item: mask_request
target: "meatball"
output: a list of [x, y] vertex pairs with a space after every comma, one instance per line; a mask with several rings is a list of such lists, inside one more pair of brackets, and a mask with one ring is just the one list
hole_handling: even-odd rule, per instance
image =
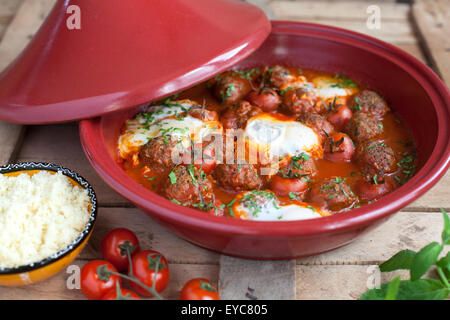
[[181, 165], [177, 165], [172, 170], [167, 177], [163, 187], [163, 192], [166, 197], [174, 202], [188, 206], [196, 207], [201, 209], [205, 208], [209, 208], [214, 199], [212, 190], [213, 186], [211, 179], [205, 174], [192, 165], [187, 166]]
[[354, 142], [358, 143], [362, 143], [368, 140], [374, 139], [380, 135], [383, 131], [383, 127], [382, 123], [366, 114], [361, 112], [357, 112], [346, 124], [344, 128], [344, 132], [348, 134]]
[[305, 180], [309, 180], [310, 177], [316, 173], [317, 169], [314, 161], [307, 153], [304, 153], [294, 156], [288, 161], [284, 163], [280, 163], [280, 167], [277, 175], [287, 178], [305, 178]]
[[252, 105], [246, 101], [242, 101], [238, 103], [227, 108], [223, 114], [222, 113], [221, 121], [225, 129], [236, 129], [241, 128], [245, 126], [248, 119], [262, 112], [260, 108]]
[[281, 66], [278, 65], [268, 69], [266, 73], [268, 83], [279, 89], [280, 88], [286, 85], [286, 84], [294, 79], [294, 76], [285, 68]]
[[193, 117], [199, 119], [203, 121], [217, 121], [219, 118], [218, 113], [215, 111], [208, 110], [199, 106], [198, 107], [194, 107], [188, 110], [188, 114]]
[[324, 142], [326, 138], [334, 132], [334, 128], [332, 124], [328, 122], [326, 118], [325, 117], [315, 113], [306, 113], [301, 115], [301, 116], [297, 118], [297, 121], [299, 121], [305, 125], [315, 130], [317, 134], [319, 134], [322, 143]]
[[388, 146], [382, 142], [378, 141], [370, 141], [361, 145], [357, 148], [356, 155], [357, 162], [363, 174], [368, 179], [375, 182], [382, 182], [385, 174], [394, 172], [397, 168], [397, 158], [395, 152]]
[[258, 175], [257, 170], [253, 165], [249, 164], [219, 164], [212, 173], [218, 184], [225, 188], [231, 189], [235, 191], [252, 190], [261, 188], [263, 182], [262, 178]]
[[370, 114], [377, 117], [381, 117], [390, 110], [383, 98], [377, 93], [373, 91], [369, 90], [363, 90], [363, 91], [355, 95], [353, 101], [353, 110], [359, 110], [362, 112]]
[[350, 187], [345, 181], [345, 180], [339, 177], [332, 178], [328, 178], [318, 182], [314, 183], [311, 187], [308, 197], [309, 201], [329, 210], [334, 211], [339, 211], [353, 206], [357, 199]]
[[219, 77], [215, 85], [214, 95], [223, 103], [230, 104], [235, 103], [243, 99], [251, 90], [251, 85], [249, 80], [233, 74], [227, 73]]
[[294, 114], [296, 115], [308, 113], [317, 113], [325, 111], [322, 105], [316, 105], [317, 98], [314, 92], [303, 88], [289, 88], [282, 92], [282, 106], [284, 111], [289, 114]]
[[138, 157], [140, 162], [144, 165], [154, 168], [158, 170], [170, 170], [174, 165], [179, 164], [174, 162], [174, 155], [182, 155], [183, 151], [184, 151], [177, 138], [173, 136], [160, 136], [152, 139], [139, 150]]

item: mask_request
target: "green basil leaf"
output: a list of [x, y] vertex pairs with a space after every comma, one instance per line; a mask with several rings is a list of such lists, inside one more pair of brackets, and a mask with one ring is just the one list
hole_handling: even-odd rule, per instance
[[387, 288], [387, 292], [385, 298], [385, 300], [395, 300], [397, 296], [401, 280], [400, 276], [398, 276], [390, 282], [389, 283]]
[[403, 269], [409, 270], [411, 266], [414, 256], [415, 258], [416, 252], [410, 250], [402, 250], [380, 265], [379, 267], [381, 272], [388, 272], [396, 270]]
[[450, 293], [450, 289], [445, 286], [440, 280], [434, 279], [420, 279], [415, 281], [408, 280], [400, 282], [400, 285], [397, 297], [398, 300], [441, 300], [447, 298]]
[[445, 245], [449, 245], [450, 243], [450, 219], [448, 215], [444, 209], [442, 208], [440, 208], [444, 218], [444, 229], [442, 233], [442, 244]]
[[436, 265], [442, 269], [446, 277], [450, 279], [450, 252], [448, 252], [446, 256], [440, 259], [436, 264]]
[[[441, 300], [447, 298], [450, 293], [450, 289], [446, 287], [442, 282], [436, 279], [419, 279], [415, 281], [407, 280], [400, 281], [397, 293], [396, 300]], [[390, 282], [382, 285], [379, 289], [372, 289], [363, 294], [360, 298], [362, 300], [382, 300], [386, 299], [390, 284]]]
[[388, 286], [389, 283], [385, 283], [387, 284], [384, 284], [378, 289], [375, 288], [367, 291], [363, 294], [360, 296], [360, 300], [385, 300]]
[[442, 246], [436, 242], [433, 242], [421, 249], [414, 257], [411, 265], [410, 272], [410, 277], [413, 281], [421, 278], [436, 261], [439, 255], [442, 250]]

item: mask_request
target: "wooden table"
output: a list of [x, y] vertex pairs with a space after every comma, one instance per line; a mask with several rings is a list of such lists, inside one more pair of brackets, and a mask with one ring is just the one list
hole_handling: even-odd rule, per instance
[[[257, 262], [225, 257], [194, 246], [175, 236], [155, 223], [146, 215], [112, 190], [103, 182], [89, 164], [83, 153], [79, 140], [77, 123], [23, 127], [0, 122], [0, 163], [31, 161], [45, 161], [63, 165], [78, 172], [90, 181], [97, 193], [100, 207], [98, 220], [92, 239], [73, 265], [80, 266], [93, 259], [100, 258], [99, 248], [101, 239], [106, 232], [115, 227], [126, 227], [136, 232], [144, 248], [152, 248], [165, 254], [170, 264], [172, 280], [164, 296], [170, 299], [176, 299], [183, 284], [190, 278], [201, 276], [220, 283], [222, 298], [244, 298], [248, 286], [256, 289], [254, 293], [258, 298], [279, 299], [357, 299], [377, 277], [375, 266], [400, 250], [408, 248], [416, 251], [429, 242], [439, 239], [443, 224], [439, 206], [450, 210], [450, 177], [449, 173], [428, 193], [395, 215], [386, 223], [347, 246], [332, 252], [309, 258], [278, 262]], [[286, 1], [248, 0], [263, 8], [271, 18], [314, 22], [333, 25], [365, 33], [392, 43], [410, 53], [432, 67], [446, 82], [450, 84], [450, 0], [419, 0], [412, 6], [391, 1]], [[42, 22], [55, 0], [0, 0], [0, 68], [5, 67], [23, 48]], [[83, 299], [67, 270], [44, 282], [20, 288], [0, 288], [0, 299]], [[369, 30], [366, 26], [367, 6], [374, 3], [381, 9], [381, 29]], [[398, 274], [392, 273], [380, 276], [382, 282]]]

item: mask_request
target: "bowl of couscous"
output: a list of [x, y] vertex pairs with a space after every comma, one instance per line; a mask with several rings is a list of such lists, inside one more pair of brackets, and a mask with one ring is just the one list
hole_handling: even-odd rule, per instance
[[97, 214], [97, 202], [95, 192], [86, 180], [74, 171], [54, 164], [27, 162], [29, 163], [9, 164], [0, 168], [0, 286], [19, 286], [34, 283], [49, 278], [70, 264], [78, 255], [86, 244], [92, 233]]

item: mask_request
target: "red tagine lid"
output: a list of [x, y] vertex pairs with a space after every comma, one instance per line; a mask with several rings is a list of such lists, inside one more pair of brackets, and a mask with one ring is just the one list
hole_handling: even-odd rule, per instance
[[88, 118], [123, 109], [164, 97], [212, 77], [240, 61], [258, 48], [270, 33], [270, 22], [260, 9], [249, 4], [233, 0], [137, 0], [129, 1], [119, 0], [97, 1], [67, 0], [58, 2], [39, 31], [25, 50], [0, 76], [0, 120], [26, 124], [53, 123]]

